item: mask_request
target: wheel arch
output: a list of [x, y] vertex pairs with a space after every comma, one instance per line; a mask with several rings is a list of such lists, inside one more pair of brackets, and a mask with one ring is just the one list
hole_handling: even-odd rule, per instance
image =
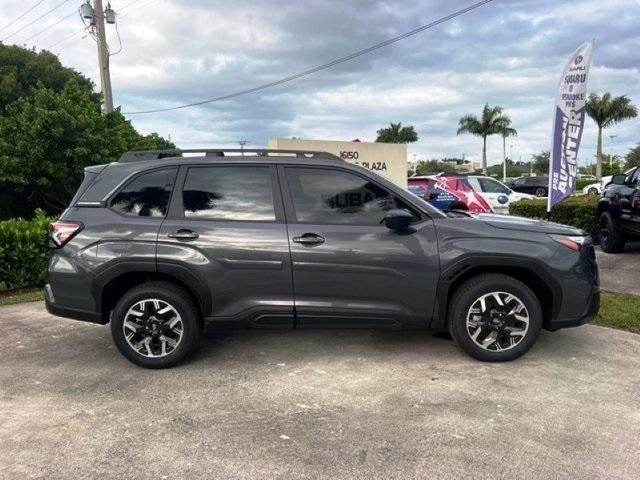
[[178, 276], [160, 272], [140, 271], [130, 271], [113, 277], [106, 281], [100, 292], [99, 299], [99, 304], [103, 322], [108, 324], [111, 312], [120, 298], [127, 292], [133, 288], [142, 284], [154, 281], [162, 281], [172, 283], [181, 287], [191, 294], [199, 311], [200, 316], [203, 317], [210, 309], [211, 302], [210, 298], [203, 298], [202, 293], [190, 282]]
[[557, 314], [561, 305], [562, 297], [560, 286], [551, 276], [543, 271], [539, 264], [521, 259], [496, 264], [484, 259], [469, 259], [455, 265], [444, 272], [438, 285], [438, 295], [437, 314], [430, 328], [441, 330], [446, 329], [448, 318], [449, 304], [457, 289], [468, 280], [481, 274], [494, 273], [499, 273], [515, 278], [529, 287], [539, 300], [543, 311], [543, 328], [549, 328], [552, 320]]

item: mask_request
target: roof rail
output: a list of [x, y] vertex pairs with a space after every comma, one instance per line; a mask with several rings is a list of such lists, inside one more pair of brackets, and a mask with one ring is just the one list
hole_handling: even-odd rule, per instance
[[[173, 149], [169, 150], [131, 151], [123, 153], [118, 161], [120, 163], [124, 163], [158, 159], [179, 157], [186, 153], [197, 153], [204, 154], [205, 157], [221, 157], [236, 158], [246, 156], [262, 156], [305, 158], [317, 158], [319, 157], [343, 161], [337, 156], [328, 152], [299, 150], [250, 149]], [[225, 155], [229, 153], [237, 155]]]

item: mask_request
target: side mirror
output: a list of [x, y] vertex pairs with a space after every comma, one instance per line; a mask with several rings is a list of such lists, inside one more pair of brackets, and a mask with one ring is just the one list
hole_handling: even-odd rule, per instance
[[624, 174], [616, 174], [612, 176], [611, 183], [617, 185], [625, 185], [626, 183], [626, 175]]
[[412, 214], [406, 210], [402, 209], [390, 209], [386, 214], [382, 221], [379, 223], [384, 223], [386, 227], [394, 231], [399, 232], [405, 232], [410, 230], [410, 225], [413, 218]]

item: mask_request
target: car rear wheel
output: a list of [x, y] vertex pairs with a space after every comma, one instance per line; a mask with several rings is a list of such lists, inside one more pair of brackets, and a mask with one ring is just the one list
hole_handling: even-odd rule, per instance
[[456, 344], [471, 356], [479, 360], [493, 362], [514, 360], [528, 351], [533, 345], [538, 337], [542, 327], [542, 310], [539, 299], [525, 284], [514, 278], [503, 274], [483, 274], [468, 280], [456, 291], [450, 302], [449, 317], [449, 330]]
[[613, 217], [610, 212], [603, 212], [600, 217], [599, 234], [599, 242], [602, 250], [607, 253], [621, 253], [624, 249], [625, 243], [625, 239], [622, 233], [617, 228]]
[[538, 197], [546, 197], [547, 195], [547, 189], [543, 187], [538, 187], [535, 191], [535, 196]]
[[592, 187], [588, 189], [587, 194], [593, 196], [598, 195], [598, 189], [594, 187]]
[[200, 331], [200, 318], [198, 310], [189, 292], [178, 286], [167, 282], [150, 282], [134, 288], [125, 294], [116, 304], [111, 322], [111, 331], [114, 342], [120, 352], [129, 360], [135, 364], [147, 368], [164, 368], [172, 366], [187, 358], [194, 350]]

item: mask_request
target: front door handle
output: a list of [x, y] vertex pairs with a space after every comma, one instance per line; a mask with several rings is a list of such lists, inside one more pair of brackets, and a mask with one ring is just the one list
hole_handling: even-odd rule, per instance
[[293, 242], [299, 243], [305, 245], [316, 245], [321, 244], [325, 242], [325, 238], [320, 235], [312, 233], [306, 233], [301, 236], [295, 237], [293, 238]]
[[167, 234], [169, 238], [173, 238], [181, 240], [193, 240], [198, 238], [199, 236], [200, 235], [196, 232], [191, 230], [185, 229], [180, 229], [175, 232]]

